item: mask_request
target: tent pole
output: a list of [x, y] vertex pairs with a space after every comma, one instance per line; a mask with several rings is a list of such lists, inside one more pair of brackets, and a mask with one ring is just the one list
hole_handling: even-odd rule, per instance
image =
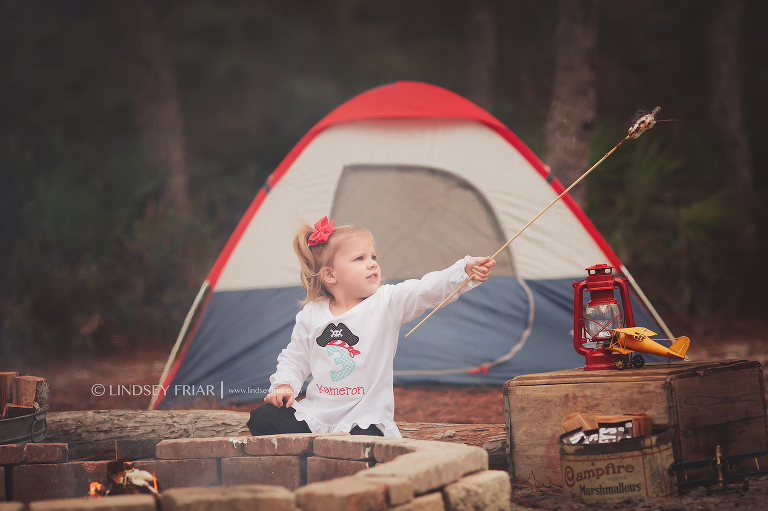
[[[165, 380], [168, 375], [182, 345], [187, 338], [192, 321], [198, 310], [201, 302], [210, 287], [207, 278], [203, 283], [185, 319], [175, 344], [170, 354], [159, 381], [159, 385], [163, 385]], [[149, 405], [148, 410], [153, 410], [159, 394], [153, 395]]]
[[649, 310], [654, 318], [661, 327], [668, 339], [674, 340], [675, 338], [668, 327], [639, 286], [626, 267], [622, 263], [621, 268], [622, 273], [627, 277], [632, 287], [637, 293], [641, 300]]

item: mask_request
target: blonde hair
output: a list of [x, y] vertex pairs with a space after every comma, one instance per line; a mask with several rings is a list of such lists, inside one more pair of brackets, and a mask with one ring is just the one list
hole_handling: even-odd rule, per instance
[[302, 306], [311, 301], [324, 297], [333, 299], [333, 295], [325, 288], [320, 275], [322, 268], [331, 265], [335, 254], [345, 241], [355, 236], [368, 236], [373, 244], [373, 235], [368, 229], [355, 225], [345, 225], [336, 227], [326, 243], [309, 246], [308, 241], [309, 236], [315, 232], [315, 228], [301, 220], [293, 244], [293, 248], [300, 262], [301, 268], [300, 279], [307, 293], [306, 299], [299, 302]]

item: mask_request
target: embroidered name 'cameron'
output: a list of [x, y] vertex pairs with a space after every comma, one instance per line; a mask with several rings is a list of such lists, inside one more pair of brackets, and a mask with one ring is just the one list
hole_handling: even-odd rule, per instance
[[365, 394], [365, 390], [363, 386], [353, 387], [327, 387], [316, 383], [316, 388], [317, 386], [319, 392], [324, 394], [341, 396], [354, 395], [360, 395]]

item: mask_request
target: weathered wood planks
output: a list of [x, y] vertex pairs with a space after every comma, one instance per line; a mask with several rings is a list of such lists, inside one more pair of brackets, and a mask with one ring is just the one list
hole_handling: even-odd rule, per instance
[[563, 432], [560, 423], [570, 413], [579, 412], [590, 417], [598, 414], [645, 413], [651, 416], [655, 427], [672, 428], [676, 460], [685, 461], [713, 457], [715, 445], [721, 445], [726, 453], [738, 454], [768, 449], [768, 438], [761, 366], [758, 362], [740, 361], [647, 364], [645, 368], [620, 371], [586, 371], [574, 369], [521, 376], [507, 382], [504, 387], [508, 461], [512, 477], [519, 481], [535, 477], [538, 481], [560, 483], [558, 437]]
[[[723, 454], [739, 454], [767, 450], [768, 444], [766, 429], [766, 407], [764, 397], [762, 370], [759, 363], [741, 361], [724, 366], [707, 367], [684, 373], [670, 375], [667, 384], [669, 404], [673, 421], [676, 460], [687, 461], [713, 457], [715, 447], [720, 444]], [[768, 464], [768, 457], [758, 459], [761, 466]]]

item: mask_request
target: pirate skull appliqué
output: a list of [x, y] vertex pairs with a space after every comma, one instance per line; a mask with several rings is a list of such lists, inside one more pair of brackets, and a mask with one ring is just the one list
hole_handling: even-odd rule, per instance
[[334, 360], [334, 364], [342, 366], [340, 370], [330, 372], [332, 381], [338, 381], [343, 379], [350, 375], [354, 370], [356, 365], [353, 358], [361, 352], [351, 347], [359, 342], [359, 337], [353, 334], [345, 324], [339, 323], [338, 325], [330, 324], [326, 327], [321, 335], [315, 340], [320, 347], [325, 347], [328, 355]]

